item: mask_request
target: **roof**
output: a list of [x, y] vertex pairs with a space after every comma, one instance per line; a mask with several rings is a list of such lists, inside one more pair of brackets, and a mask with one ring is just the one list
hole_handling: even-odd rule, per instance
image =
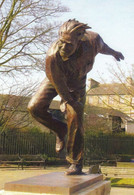
[[129, 86], [123, 83], [119, 84], [121, 83], [115, 83], [111, 84], [99, 84], [97, 87], [89, 89], [87, 92], [87, 95], [117, 95], [115, 94], [120, 95], [128, 95], [132, 94], [130, 95], [134, 96], [134, 85]]
[[123, 121], [124, 120], [129, 121], [134, 121], [133, 119], [126, 114], [116, 109], [108, 108], [100, 107], [96, 106], [86, 105], [85, 111], [85, 113], [87, 109], [89, 114], [89, 115], [94, 116], [103, 117], [105, 118], [109, 116], [114, 116], [121, 117]]
[[[28, 102], [30, 101], [31, 97], [20, 96], [5, 94], [0, 94], [0, 105], [4, 105], [9, 108], [13, 107], [17, 108], [15, 107], [19, 108], [17, 107], [21, 108], [18, 110], [22, 110], [26, 111], [27, 109]], [[53, 100], [51, 103], [49, 108], [52, 109], [59, 110], [60, 108], [60, 101]]]

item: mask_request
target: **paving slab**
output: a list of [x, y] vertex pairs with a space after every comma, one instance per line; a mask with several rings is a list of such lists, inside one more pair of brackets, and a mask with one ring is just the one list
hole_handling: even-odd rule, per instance
[[117, 187], [113, 187], [112, 186], [110, 195], [134, 195], [134, 188], [123, 188]]

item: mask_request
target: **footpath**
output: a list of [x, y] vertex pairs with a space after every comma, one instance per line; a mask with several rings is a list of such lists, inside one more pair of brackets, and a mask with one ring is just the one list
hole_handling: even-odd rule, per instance
[[[126, 188], [119, 188], [115, 187], [117, 188], [114, 187], [110, 189], [112, 190], [111, 191], [110, 195], [134, 195], [134, 189]], [[0, 195], [3, 195], [3, 192], [5, 191], [1, 190], [0, 191]]]
[[[133, 165], [132, 167], [103, 167], [102, 165], [101, 169], [102, 173], [107, 177], [124, 178], [134, 178], [134, 169]], [[134, 188], [120, 187], [113, 187], [112, 186], [110, 195], [134, 195]]]
[[134, 188], [123, 188], [117, 187], [113, 187], [112, 186], [110, 195], [134, 195]]
[[[24, 170], [12, 168], [6, 169], [8, 168], [0, 168], [0, 195], [2, 195], [3, 194], [4, 184], [8, 182], [14, 181], [22, 179], [39, 175], [45, 174], [56, 171], [64, 171], [67, 169], [64, 167], [47, 167], [46, 169], [32, 168], [25, 168]], [[128, 171], [127, 172], [125, 167], [125, 169], [121, 168], [122, 169], [116, 168], [110, 168], [103, 167], [102, 169], [102, 173], [103, 171], [106, 175], [106, 171], [108, 175], [107, 176], [125, 177], [133, 178], [132, 177], [134, 178], [133, 171], [132, 169], [128, 169]], [[113, 187], [112, 186], [110, 195], [134, 195], [134, 188], [117, 187]], [[87, 169], [84, 170], [87, 171]]]

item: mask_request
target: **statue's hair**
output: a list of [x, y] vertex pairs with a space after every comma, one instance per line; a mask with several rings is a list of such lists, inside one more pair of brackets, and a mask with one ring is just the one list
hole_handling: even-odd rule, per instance
[[71, 19], [69, 20], [62, 25], [59, 30], [59, 34], [61, 37], [63, 33], [70, 33], [70, 34], [77, 31], [82, 30], [80, 29], [85, 30], [90, 28], [92, 28], [87, 25], [88, 24], [81, 23], [78, 21], [74, 19], [72, 21]]

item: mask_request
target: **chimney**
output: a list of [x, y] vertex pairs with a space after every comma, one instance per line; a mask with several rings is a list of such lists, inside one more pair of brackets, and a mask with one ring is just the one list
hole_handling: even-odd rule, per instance
[[126, 85], [130, 86], [133, 85], [133, 81], [131, 77], [127, 77], [126, 80]]
[[89, 83], [88, 85], [90, 90], [91, 89], [97, 87], [98, 87], [98, 86], [100, 83], [96, 81], [91, 78], [87, 80], [89, 81]]

